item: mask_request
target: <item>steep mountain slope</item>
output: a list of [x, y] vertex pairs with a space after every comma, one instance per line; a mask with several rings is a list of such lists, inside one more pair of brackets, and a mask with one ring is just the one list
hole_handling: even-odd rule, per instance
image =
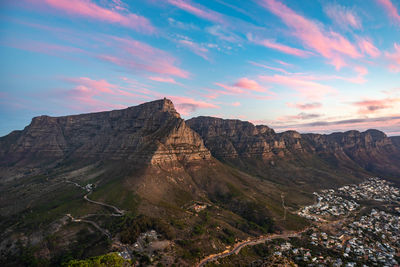
[[[46, 237], [53, 236], [60, 238], [63, 248], [51, 249], [47, 257], [55, 257], [54, 251], [65, 250], [79, 238], [79, 231], [89, 226], [81, 223], [78, 229], [71, 229], [71, 218], [94, 214], [97, 224], [101, 227], [111, 226], [111, 235], [128, 243], [134, 243], [138, 229], [149, 230], [154, 227], [169, 239], [189, 239], [194, 241], [184, 249], [193, 248], [193, 252], [183, 264], [187, 264], [197, 257], [226, 247], [226, 234], [244, 238], [249, 235], [254, 235], [273, 230], [273, 220], [281, 219], [283, 214], [279, 189], [271, 182], [263, 181], [221, 163], [212, 157], [199, 135], [188, 126], [175, 110], [171, 100], [164, 99], [121, 110], [61, 117], [42, 116], [33, 119], [31, 124], [21, 131], [16, 131], [0, 139], [0, 201], [2, 240], [0, 249], [15, 248], [17, 240], [24, 240], [22, 244], [38, 246], [40, 251], [49, 250]], [[107, 214], [107, 208], [87, 201], [83, 196], [88, 192], [80, 189], [87, 184], [93, 184], [95, 188], [90, 195], [91, 200], [116, 206], [127, 212], [123, 217], [95, 216], [97, 214]], [[198, 201], [208, 204], [207, 217], [199, 217], [187, 209]], [[305, 222], [295, 216], [289, 216], [288, 220], [278, 223], [277, 227], [301, 227]], [[193, 235], [193, 229], [210, 227], [206, 225], [218, 225], [217, 231]], [[309, 200], [308, 196], [301, 196], [301, 202]], [[144, 217], [156, 223], [151, 224]], [[93, 241], [84, 240], [88, 245]], [[216, 240], [211, 244], [210, 239]]]
[[26, 169], [41, 166], [53, 166], [57, 163], [67, 159], [80, 160], [126, 160], [137, 163], [145, 163], [153, 161], [162, 161], [181, 160], [183, 154], [186, 159], [205, 159], [210, 158], [210, 153], [204, 148], [203, 143], [199, 136], [188, 128], [175, 110], [171, 100], [164, 99], [121, 110], [61, 117], [40, 116], [33, 119], [30, 125], [22, 131], [14, 131], [10, 135], [0, 138], [0, 165]]
[[253, 173], [276, 182], [280, 182], [297, 184], [301, 181], [305, 186], [310, 185], [314, 187], [334, 186], [343, 183], [347, 183], [355, 179], [372, 174], [400, 178], [400, 151], [384, 133], [376, 130], [369, 130], [365, 132], [351, 131], [343, 133], [334, 133], [329, 135], [311, 134], [300, 134], [294, 131], [289, 131], [281, 133], [276, 133], [269, 127], [260, 125], [255, 127], [252, 123], [235, 120], [227, 120], [210, 117], [197, 117], [187, 121], [188, 125], [202, 136], [206, 146], [215, 157], [233, 166], [239, 166], [242, 170]]
[[[382, 132], [371, 130], [361, 133], [353, 131], [328, 135], [300, 134], [294, 131], [278, 133], [266, 126], [255, 126], [248, 122], [207, 117], [194, 118], [185, 122], [176, 111], [171, 100], [163, 99], [120, 110], [60, 117], [37, 116], [23, 131], [15, 131], [0, 139], [0, 225], [1, 237], [0, 250], [15, 253], [18, 249], [18, 239], [25, 246], [34, 246], [37, 257], [52, 258], [58, 266], [67, 252], [77, 259], [99, 254], [112, 250], [111, 245], [120, 249], [134, 243], [140, 232], [155, 229], [165, 238], [174, 241], [173, 249], [164, 256], [177, 260], [177, 265], [192, 265], [199, 257], [223, 250], [236, 239], [282, 229], [300, 229], [308, 223], [293, 213], [302, 206], [313, 201], [312, 192], [320, 188], [333, 187], [357, 181], [374, 174], [385, 176], [398, 181], [400, 176], [400, 154], [397, 141], [388, 138]], [[192, 208], [197, 205], [208, 207], [199, 213]]]
[[390, 139], [395, 146], [397, 146], [398, 149], [400, 149], [400, 136], [394, 136], [390, 137]]

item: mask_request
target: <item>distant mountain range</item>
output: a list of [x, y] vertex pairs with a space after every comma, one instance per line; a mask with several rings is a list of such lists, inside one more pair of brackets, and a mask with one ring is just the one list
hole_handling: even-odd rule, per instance
[[[316, 134], [301, 134], [295, 131], [277, 133], [267, 126], [254, 125], [249, 122], [208, 117], [199, 117], [184, 121], [177, 112], [169, 99], [162, 99], [121, 110], [60, 117], [36, 116], [25, 129], [0, 138], [0, 190], [1, 238], [0, 249], [8, 256], [21, 252], [18, 246], [35, 247], [34, 256], [60, 263], [68, 250], [72, 257], [80, 258], [109, 251], [116, 241], [128, 244], [134, 243], [139, 233], [154, 227], [165, 239], [174, 240], [174, 254], [179, 256], [178, 264], [190, 265], [200, 257], [222, 249], [231, 242], [230, 237], [241, 238], [284, 229], [300, 229], [308, 222], [292, 213], [283, 220], [282, 196], [289, 210], [295, 211], [305, 204], [313, 201], [312, 191], [359, 181], [371, 176], [379, 176], [400, 184], [400, 137], [387, 137], [382, 131], [370, 130], [363, 132], [351, 131], [326, 135]], [[95, 213], [104, 214], [106, 208], [83, 200], [84, 192], [72, 183], [84, 186], [89, 183], [96, 186], [89, 198], [114, 205], [127, 212], [121, 217], [97, 216], [96, 222], [102, 227], [107, 227], [113, 237], [112, 242], [100, 242], [99, 236], [87, 238], [97, 232], [88, 224], [73, 224], [65, 215], [82, 216]], [[208, 203], [207, 213], [196, 216], [187, 207], [196, 202]], [[77, 252], [76, 243], [86, 245]], [[51, 244], [49, 237], [59, 241]]]

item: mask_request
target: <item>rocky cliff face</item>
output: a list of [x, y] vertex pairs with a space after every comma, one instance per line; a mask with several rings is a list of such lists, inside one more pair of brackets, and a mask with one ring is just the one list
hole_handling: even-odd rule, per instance
[[394, 136], [390, 137], [390, 139], [395, 146], [400, 150], [400, 136]]
[[30, 125], [21, 131], [15, 131], [4, 137], [0, 138], [0, 166], [31, 166], [44, 165], [67, 159], [125, 160], [142, 163], [146, 162], [159, 163], [174, 161], [197, 160], [210, 159], [210, 153], [204, 146], [201, 137], [188, 127], [176, 111], [171, 100], [163, 99], [124, 109], [105, 112], [59, 117], [40, 116], [33, 119]]
[[400, 161], [400, 151], [383, 132], [376, 130], [368, 130], [364, 132], [352, 131], [341, 133], [335, 133], [328, 135], [308, 134], [302, 135], [303, 139], [310, 144], [318, 155], [329, 155], [334, 156], [339, 159], [351, 161], [360, 166], [368, 171], [372, 171], [379, 174], [379, 172], [393, 175], [400, 174], [398, 164]]
[[188, 120], [187, 123], [190, 127], [200, 134], [204, 140], [207, 148], [209, 148], [214, 156], [220, 159], [239, 158], [247, 158], [270, 159], [274, 157], [282, 157], [303, 149], [300, 141], [301, 137], [299, 133], [292, 131], [286, 132], [282, 134], [276, 134], [273, 129], [263, 125], [255, 126], [251, 123], [238, 120], [226, 120], [218, 118], [208, 117], [199, 117]]
[[384, 133], [377, 130], [369, 130], [365, 132], [351, 131], [326, 135], [314, 134], [303, 134], [293, 131], [288, 131], [281, 133], [276, 133], [266, 126], [255, 126], [250, 123], [237, 120], [227, 120], [209, 117], [197, 117], [187, 121], [188, 125], [201, 135], [206, 145], [215, 157], [225, 161], [236, 159], [254, 159], [266, 162], [280, 160], [297, 160], [307, 163], [307, 158], [316, 156], [329, 161], [328, 165], [334, 161], [348, 166], [353, 165], [372, 172], [400, 176], [400, 150]]

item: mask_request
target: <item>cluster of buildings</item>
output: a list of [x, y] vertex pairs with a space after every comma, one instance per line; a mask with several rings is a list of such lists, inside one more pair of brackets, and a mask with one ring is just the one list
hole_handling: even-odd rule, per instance
[[376, 177], [374, 178], [370, 178], [366, 181], [360, 184], [356, 185], [347, 185], [337, 189], [340, 194], [346, 195], [356, 200], [364, 200], [387, 201], [400, 201], [400, 189], [393, 186], [388, 182], [382, 179]]
[[298, 212], [298, 215], [314, 221], [323, 221], [327, 218], [341, 216], [347, 216], [361, 206], [357, 201], [364, 200], [370, 200], [392, 202], [400, 203], [400, 189], [393, 186], [388, 182], [375, 176], [360, 184], [355, 184], [343, 186], [336, 191], [332, 189], [323, 190], [319, 193], [313, 192], [317, 199], [317, 203], [313, 205], [305, 207]]
[[148, 246], [151, 242], [157, 241], [159, 236], [157, 232], [155, 230], [151, 230], [146, 232], [141, 233], [137, 239], [137, 241], [133, 244], [134, 250], [138, 251], [139, 252], [143, 252]]
[[338, 195], [336, 191], [332, 189], [327, 190], [323, 190], [319, 193], [313, 192], [317, 199], [317, 203], [313, 205], [305, 207], [299, 211], [299, 215], [308, 219], [316, 221], [321, 221], [325, 218], [332, 216], [336, 216], [347, 215], [351, 212], [355, 210], [359, 207], [358, 203], [351, 199], [346, 199]]
[[[342, 224], [333, 228], [329, 228], [330, 233], [323, 232], [320, 228], [316, 227], [312, 234], [304, 237], [308, 244], [307, 248], [294, 248], [286, 243], [280, 246], [275, 253], [290, 257], [296, 262], [305, 262], [312, 266], [316, 266], [320, 264], [334, 266], [357, 266], [361, 265], [372, 266], [398, 266], [400, 259], [400, 190], [388, 182], [378, 178], [371, 178], [361, 184], [344, 186], [336, 190], [324, 190], [319, 193], [314, 193], [317, 199], [317, 203], [300, 210], [299, 215], [315, 221], [329, 223], [330, 218], [343, 215], [340, 220]], [[383, 203], [375, 206], [380, 208], [374, 208], [365, 215], [361, 216], [361, 211], [366, 212], [366, 208], [361, 209], [359, 203], [366, 203], [361, 200], [373, 200]], [[313, 256], [313, 248], [322, 248], [332, 252], [329, 257]]]
[[332, 250], [337, 253], [342, 259], [347, 260], [355, 261], [359, 263], [366, 263], [371, 265], [388, 266], [394, 266], [398, 264], [395, 256], [400, 257], [400, 214], [391, 214], [373, 209], [370, 214], [361, 217], [360, 219], [350, 223], [336, 230], [336, 233], [331, 235], [323, 232], [315, 232], [309, 237], [310, 245], [319, 246]]
[[93, 190], [94, 186], [94, 185], [90, 183], [88, 184], [83, 188], [87, 191], [88, 192], [89, 192]]
[[209, 205], [204, 203], [198, 202], [194, 203], [193, 205], [189, 206], [188, 210], [189, 209], [195, 211], [197, 213], [198, 213], [203, 210], [207, 208], [208, 206]]
[[[296, 246], [294, 241], [287, 241], [275, 246], [273, 256], [277, 257], [288, 258], [300, 266], [307, 264], [307, 266], [335, 266], [339, 267], [362, 266], [399, 266], [400, 252], [400, 213], [396, 214], [391, 214], [383, 211], [379, 211], [373, 209], [370, 213], [335, 230], [333, 235], [316, 229], [312, 233], [303, 236], [303, 247]], [[330, 253], [325, 252], [330, 250]]]
[[[289, 241], [280, 245], [275, 248], [274, 256], [289, 258], [295, 263], [302, 265], [307, 264], [307, 266], [333, 266], [337, 267], [342, 266], [352, 266], [350, 265], [344, 265], [344, 261], [339, 257], [334, 257], [325, 255], [321, 255], [321, 253], [318, 253], [309, 248], [291, 246], [293, 245]], [[353, 262], [349, 262], [350, 264]]]

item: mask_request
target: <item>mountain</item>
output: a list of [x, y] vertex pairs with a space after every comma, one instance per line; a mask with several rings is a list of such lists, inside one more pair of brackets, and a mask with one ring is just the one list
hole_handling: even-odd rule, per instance
[[380, 131], [370, 130], [362, 133], [355, 131], [327, 135], [303, 134], [293, 131], [278, 133], [266, 126], [256, 126], [248, 122], [207, 117], [197, 117], [184, 122], [169, 99], [163, 99], [120, 110], [59, 117], [42, 116], [34, 118], [25, 129], [0, 138], [0, 222], [1, 238], [0, 249], [5, 262], [21, 263], [21, 259], [43, 259], [48, 264], [59, 265], [69, 257], [80, 259], [127, 247], [135, 243], [140, 233], [154, 229], [164, 238], [174, 244], [159, 256], [158, 261], [185, 266], [193, 264], [198, 258], [223, 250], [237, 238], [244, 239], [267, 232], [301, 228], [309, 223], [293, 212], [313, 201], [312, 191], [322, 188], [330, 188], [362, 180], [371, 175], [384, 176], [395, 181], [400, 181], [400, 151], [398, 139], [388, 137]]
[[[244, 170], [250, 171], [266, 178], [280, 179], [276, 175], [286, 176], [290, 173], [292, 182], [297, 182], [302, 175], [297, 169], [313, 171], [314, 175], [309, 172], [303, 176], [305, 180], [309, 179], [308, 184], [312, 184], [311, 178], [322, 170], [334, 173], [342, 171], [344, 176], [363, 176], [367, 173], [384, 176], [398, 177], [400, 172], [400, 153], [396, 142], [378, 130], [369, 130], [361, 133], [357, 131], [350, 131], [342, 133], [333, 133], [328, 135], [314, 134], [301, 134], [295, 131], [288, 131], [281, 133], [277, 133], [269, 127], [261, 125], [256, 126], [248, 122], [237, 120], [227, 120], [210, 117], [198, 117], [187, 120], [187, 125], [199, 133], [204, 140], [206, 146], [216, 158], [233, 166], [239, 166]], [[332, 177], [331, 182], [338, 185], [342, 177]], [[278, 165], [282, 167], [282, 172], [279, 171]], [[327, 183], [322, 181], [322, 185]]]
[[[274, 225], [273, 218], [281, 218], [283, 214], [279, 189], [272, 183], [264, 181], [223, 164], [214, 158], [204, 144], [202, 138], [181, 119], [170, 100], [164, 99], [121, 110], [60, 117], [37, 116], [23, 131], [15, 131], [0, 139], [0, 189], [1, 237], [0, 250], [16, 261], [9, 253], [22, 253], [30, 246], [36, 251], [35, 257], [44, 257], [60, 264], [65, 254], [71, 252], [76, 259], [107, 252], [111, 246], [134, 243], [140, 232], [155, 229], [165, 238], [175, 240], [174, 253], [190, 253], [182, 258], [182, 265], [190, 265], [198, 257], [224, 248], [227, 242], [233, 242], [233, 237], [244, 238], [287, 226], [295, 228], [305, 222], [296, 216], [286, 222]], [[199, 216], [189, 208], [197, 203], [208, 206], [207, 212]], [[94, 186], [88, 198], [94, 202], [88, 201], [82, 188], [89, 184]], [[75, 223], [70, 218], [79, 218], [83, 222], [91, 219], [91, 225]], [[113, 216], [115, 210], [125, 210], [124, 216]], [[114, 239], [106, 242], [101, 234], [108, 232], [107, 236]], [[114, 210], [97, 202], [118, 207]], [[209, 233], [204, 231], [215, 227], [219, 229]], [[192, 240], [188, 245], [185, 240]]]
[[72, 116], [56, 117], [42, 116], [33, 118], [31, 124], [21, 131], [15, 131], [7, 136], [0, 138], [0, 166], [9, 166], [15, 169], [20, 168], [28, 170], [37, 167], [52, 166], [67, 159], [80, 160], [124, 160], [141, 164], [160, 162], [164, 163], [182, 160], [209, 159], [211, 154], [204, 146], [201, 138], [187, 127], [176, 111], [171, 101], [164, 99], [121, 110], [116, 110], [109, 112], [92, 113]]
[[398, 149], [400, 149], [400, 136], [394, 136], [390, 137], [391, 140], [394, 145], [397, 146]]

